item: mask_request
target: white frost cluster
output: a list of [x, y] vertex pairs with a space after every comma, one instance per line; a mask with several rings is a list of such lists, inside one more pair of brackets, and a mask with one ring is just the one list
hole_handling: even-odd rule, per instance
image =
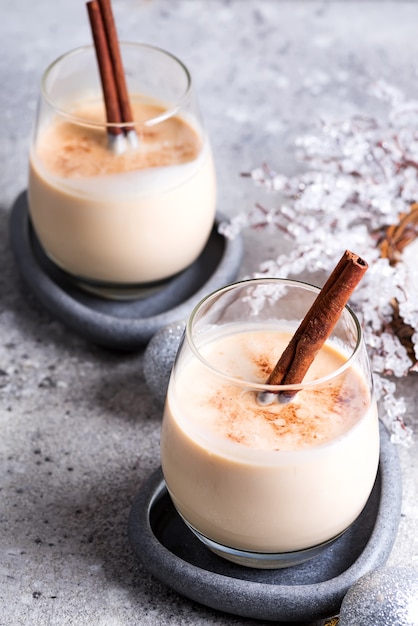
[[301, 273], [322, 271], [330, 273], [340, 258], [343, 251], [348, 248], [368, 261], [369, 269], [349, 302], [361, 321], [376, 382], [376, 388], [393, 440], [408, 445], [411, 441], [411, 431], [402, 421], [406, 410], [404, 399], [396, 397], [396, 385], [387, 377], [402, 377], [418, 367], [412, 362], [404, 346], [390, 325], [393, 315], [392, 303], [396, 300], [402, 320], [416, 330], [411, 339], [418, 362], [418, 298], [416, 261], [408, 264], [402, 257], [394, 266], [381, 257], [378, 242], [386, 226], [398, 223], [400, 214], [408, 212], [412, 203], [418, 200], [418, 102], [407, 102], [398, 90], [381, 81], [372, 85], [372, 93], [389, 105], [384, 121], [361, 115], [341, 122], [322, 121], [319, 132], [301, 137], [296, 141], [297, 157], [307, 165], [306, 171], [291, 177], [277, 173], [265, 164], [246, 175], [258, 186], [279, 196], [279, 206], [267, 209], [258, 203], [249, 214], [241, 214], [220, 225], [220, 232], [231, 238], [246, 227], [261, 229], [274, 226], [293, 242], [292, 251], [263, 262], [253, 276], [298, 277]]

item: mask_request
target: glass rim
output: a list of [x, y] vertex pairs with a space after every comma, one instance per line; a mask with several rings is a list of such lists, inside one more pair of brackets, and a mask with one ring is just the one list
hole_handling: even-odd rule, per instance
[[189, 317], [186, 324], [185, 334], [189, 345], [193, 353], [201, 363], [219, 377], [233, 385], [259, 392], [264, 392], [276, 394], [286, 391], [300, 391], [318, 386], [333, 380], [350, 368], [356, 359], [362, 345], [363, 333], [360, 323], [355, 313], [349, 305], [345, 305], [344, 309], [350, 315], [357, 333], [356, 343], [351, 353], [341, 366], [324, 376], [308, 381], [294, 384], [278, 385], [270, 385], [248, 381], [231, 376], [215, 367], [202, 355], [193, 338], [193, 325], [196, 317], [202, 306], [224, 293], [249, 284], [263, 284], [270, 283], [285, 284], [300, 287], [317, 294], [321, 291], [321, 288], [304, 281], [293, 279], [274, 277], [254, 278], [237, 281], [216, 290], [207, 295], [196, 304]]
[[[97, 122], [75, 115], [56, 104], [48, 91], [47, 84], [48, 78], [53, 70], [55, 68], [66, 59], [89, 52], [95, 53], [95, 49], [93, 44], [86, 44], [67, 51], [56, 58], [50, 63], [42, 73], [41, 82], [41, 94], [44, 99], [55, 111], [59, 115], [68, 120], [81, 125], [96, 128], [107, 129], [116, 127], [122, 129], [132, 127], [132, 122], [110, 123], [106, 121], [102, 122]], [[180, 97], [176, 99], [175, 104], [162, 113], [140, 124], [146, 127], [151, 127], [175, 116], [182, 108], [185, 102], [189, 98], [192, 88], [192, 80], [190, 72], [185, 64], [176, 56], [160, 47], [145, 43], [129, 41], [119, 41], [121, 48], [137, 48], [150, 50], [168, 58], [175, 62], [183, 71], [186, 78], [186, 87]], [[97, 68], [99, 82], [100, 84], [99, 68]]]

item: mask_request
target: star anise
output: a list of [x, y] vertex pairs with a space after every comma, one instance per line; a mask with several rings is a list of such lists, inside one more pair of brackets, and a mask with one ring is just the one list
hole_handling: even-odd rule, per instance
[[[398, 223], [387, 227], [383, 236], [380, 240], [378, 244], [382, 258], [387, 258], [391, 265], [395, 265], [401, 259], [404, 248], [418, 237], [418, 203], [413, 203], [410, 208], [410, 212], [401, 214]], [[393, 330], [406, 349], [413, 363], [417, 362], [415, 355], [412, 339], [415, 332], [414, 328], [404, 322], [399, 313], [399, 305], [396, 299], [393, 299], [391, 303], [394, 312], [391, 325]]]
[[404, 248], [418, 237], [418, 203], [412, 204], [408, 213], [402, 213], [398, 223], [388, 226], [378, 245], [381, 251], [382, 258], [388, 258], [391, 265], [395, 265], [400, 259]]

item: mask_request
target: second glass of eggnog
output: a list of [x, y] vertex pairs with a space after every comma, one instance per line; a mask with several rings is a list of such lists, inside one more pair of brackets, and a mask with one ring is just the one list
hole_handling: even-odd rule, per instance
[[[161, 455], [163, 472], [168, 491], [178, 512], [189, 527], [211, 550], [228, 559], [249, 567], [268, 568], [287, 567], [311, 558], [350, 527], [364, 508], [374, 485], [379, 461], [379, 430], [370, 369], [359, 323], [351, 309], [346, 307], [331, 335], [316, 357], [302, 384], [286, 386], [267, 386], [265, 382], [278, 359], [318, 293], [318, 289], [301, 282], [278, 279], [254, 279], [230, 285], [206, 297], [191, 314], [170, 378], [161, 434]], [[266, 404], [259, 403], [260, 393], [272, 391], [273, 402]], [[289, 403], [279, 402], [282, 391], [296, 391]]]
[[94, 47], [88, 46], [67, 53], [53, 63], [43, 75], [40, 103], [31, 149], [28, 192], [29, 214], [41, 246], [53, 262], [87, 288], [111, 297], [135, 295], [172, 277], [194, 262], [205, 246], [214, 223], [216, 204], [216, 181], [211, 149], [198, 108], [189, 72], [177, 58], [159, 48], [135, 43], [121, 43], [121, 49], [134, 119], [137, 147], [126, 144], [122, 150], [114, 150], [108, 141], [109, 133]]

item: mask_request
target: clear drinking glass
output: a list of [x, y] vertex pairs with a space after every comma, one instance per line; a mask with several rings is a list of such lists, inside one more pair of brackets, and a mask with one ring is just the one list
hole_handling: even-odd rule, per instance
[[[206, 546], [226, 559], [251, 567], [276, 568], [294, 565], [312, 557], [343, 533], [356, 519], [366, 504], [374, 484], [379, 460], [379, 435], [377, 410], [374, 398], [371, 373], [359, 322], [351, 309], [346, 307], [331, 335], [300, 385], [268, 387], [264, 383], [291, 337], [319, 292], [317, 288], [297, 281], [270, 278], [244, 281], [227, 286], [204, 298], [192, 312], [173, 367], [168, 388], [161, 435], [161, 460], [166, 485], [175, 507], [188, 526]], [[277, 398], [269, 405], [258, 404], [259, 392], [297, 391], [290, 403], [280, 403]]]
[[50, 259], [87, 289], [115, 298], [139, 294], [179, 273], [195, 261], [207, 242], [214, 222], [216, 203], [216, 180], [210, 143], [202, 121], [189, 71], [180, 60], [159, 48], [137, 43], [120, 43], [138, 140], [137, 149], [127, 148], [121, 155], [114, 152], [108, 142], [110, 125], [106, 123], [102, 91], [94, 47], [88, 46], [76, 49], [60, 57], [49, 66], [42, 79], [41, 93], [31, 150], [28, 192], [29, 214], [39, 241]]

